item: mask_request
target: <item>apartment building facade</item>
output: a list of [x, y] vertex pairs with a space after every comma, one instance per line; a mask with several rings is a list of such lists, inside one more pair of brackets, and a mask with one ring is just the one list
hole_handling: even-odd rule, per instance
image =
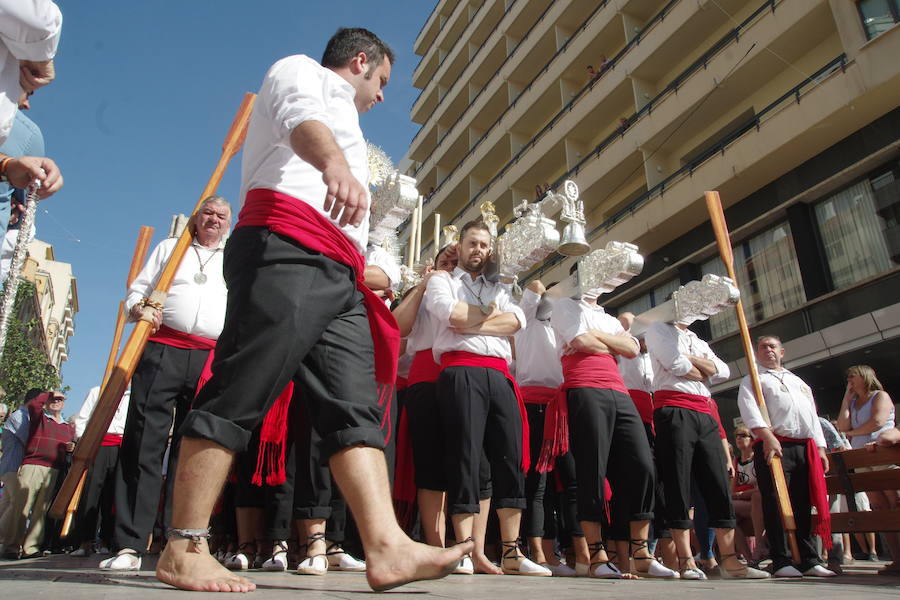
[[[421, 125], [408, 150], [409, 170], [428, 199], [424, 208], [423, 255], [432, 252], [428, 221], [435, 213], [458, 226], [478, 216], [481, 203], [493, 201], [502, 224], [511, 220], [513, 203], [535, 199], [535, 188], [572, 179], [579, 185], [588, 223], [588, 240], [595, 249], [612, 240], [636, 243], [646, 258], [643, 274], [601, 299], [608, 310], [641, 312], [663, 302], [676, 287], [707, 272], [723, 273], [702, 195], [707, 189], [720, 191], [732, 235], [740, 288], [753, 335], [779, 334], [785, 342], [788, 366], [812, 384], [822, 413], [835, 414], [844, 389], [843, 368], [863, 362], [875, 367], [889, 391], [900, 387], [900, 270], [900, 60], [900, 8], [895, 0], [439, 0], [415, 41], [415, 52], [421, 56], [412, 83], [422, 90], [411, 111], [412, 120]], [[694, 326], [732, 366], [733, 379], [715, 388], [725, 418], [736, 416], [735, 391], [746, 368], [734, 317], [726, 313]], [[523, 278], [556, 281], [567, 275], [574, 260], [555, 255]]]

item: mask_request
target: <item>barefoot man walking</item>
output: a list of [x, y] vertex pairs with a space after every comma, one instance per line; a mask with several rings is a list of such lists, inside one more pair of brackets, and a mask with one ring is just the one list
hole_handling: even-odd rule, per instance
[[395, 320], [381, 301], [362, 285], [369, 212], [366, 147], [357, 117], [384, 100], [383, 88], [389, 80], [394, 54], [377, 36], [364, 29], [340, 29], [328, 43], [321, 64], [302, 54], [278, 60], [265, 76], [249, 127], [242, 163], [242, 211], [225, 251], [225, 276], [229, 291], [224, 328], [217, 344], [212, 377], [200, 393], [182, 429], [183, 439], [174, 490], [172, 528], [156, 573], [160, 580], [182, 589], [204, 591], [251, 591], [255, 585], [221, 567], [207, 551], [208, 520], [235, 453], [244, 449], [255, 426], [290, 380], [296, 381], [318, 431], [335, 478], [357, 520], [366, 553], [368, 582], [374, 590], [383, 590], [415, 580], [437, 578], [448, 573], [473, 546], [469, 542], [444, 550], [412, 542], [397, 525], [390, 497], [380, 424], [379, 393], [390, 393], [384, 387], [395, 376], [399, 334]]

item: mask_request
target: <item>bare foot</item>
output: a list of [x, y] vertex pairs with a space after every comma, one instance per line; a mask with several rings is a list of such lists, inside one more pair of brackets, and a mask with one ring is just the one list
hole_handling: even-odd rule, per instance
[[472, 556], [473, 564], [475, 568], [475, 572], [481, 574], [498, 575], [502, 575], [503, 573], [502, 569], [489, 560], [485, 554], [473, 552]]
[[422, 580], [439, 579], [451, 573], [463, 556], [472, 552], [474, 548], [473, 542], [464, 542], [445, 549], [421, 544], [406, 538], [393, 545], [384, 545], [374, 548], [366, 547], [367, 580], [371, 588], [376, 591], [383, 591], [415, 581]]
[[247, 579], [236, 575], [222, 566], [209, 553], [206, 543], [202, 542], [198, 552], [194, 550], [192, 541], [185, 539], [174, 538], [169, 541], [159, 559], [156, 571], [157, 578], [164, 583], [183, 590], [217, 592], [247, 592], [255, 590], [256, 586]]

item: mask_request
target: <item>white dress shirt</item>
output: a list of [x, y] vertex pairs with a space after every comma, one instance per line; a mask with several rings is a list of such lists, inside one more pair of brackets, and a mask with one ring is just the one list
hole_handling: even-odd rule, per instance
[[[81, 439], [88, 421], [92, 415], [100, 395], [100, 386], [94, 386], [89, 391], [78, 413], [74, 419], [74, 423], [76, 435], [76, 439]], [[131, 389], [129, 385], [126, 389], [121, 399], [111, 422], [107, 430], [107, 434], [123, 435], [130, 399]]]
[[62, 15], [57, 5], [48, 0], [0, 0], [0, 145], [9, 137], [18, 107], [18, 102], [23, 90], [20, 83], [20, 59], [41, 62], [51, 60], [56, 54], [60, 36], [62, 21]]
[[[768, 412], [772, 423], [772, 431], [777, 435], [790, 438], [801, 439], [812, 438], [818, 447], [825, 448], [826, 444], [811, 388], [801, 379], [786, 369], [776, 370], [759, 366], [760, 383]], [[749, 429], [768, 427], [757, 405], [749, 375], [745, 376], [740, 385], [737, 402], [743, 422]]]
[[438, 324], [435, 318], [430, 314], [425, 305], [425, 298], [423, 297], [419, 307], [415, 321], [411, 330], [407, 338], [407, 353], [414, 354], [420, 351], [433, 348], [437, 330]]
[[390, 283], [389, 288], [395, 291], [399, 290], [401, 275], [401, 269], [400, 265], [395, 257], [382, 247], [378, 245], [369, 245], [365, 255], [365, 264], [368, 266], [375, 266], [381, 269], [388, 278]]
[[267, 72], [255, 103], [243, 149], [240, 199], [242, 203], [248, 191], [257, 188], [271, 189], [291, 196], [308, 204], [342, 231], [355, 245], [360, 253], [364, 254], [368, 240], [369, 214], [357, 228], [349, 224], [341, 228], [323, 209], [327, 188], [318, 169], [295, 154], [290, 143], [291, 131], [306, 121], [316, 121], [328, 126], [345, 157], [354, 176], [368, 190], [368, 167], [366, 143], [360, 128], [358, 111], [354, 103], [355, 89], [346, 80], [308, 56], [294, 55], [279, 60]]
[[648, 393], [652, 392], [653, 374], [652, 360], [648, 352], [641, 352], [634, 358], [630, 359], [623, 356], [617, 356], [618, 366], [627, 390], [640, 390]]
[[647, 329], [645, 341], [651, 359], [653, 374], [653, 391], [670, 390], [701, 396], [712, 397], [705, 383], [683, 378], [694, 367], [688, 359], [687, 354], [714, 361], [717, 372], [708, 378], [710, 385], [725, 381], [730, 377], [729, 367], [714, 354], [708, 344], [689, 329], [682, 330], [671, 323], [655, 322]]
[[523, 312], [512, 300], [506, 290], [500, 284], [488, 282], [481, 274], [474, 280], [458, 266], [451, 274], [437, 273], [430, 278], [423, 303], [437, 324], [433, 352], [435, 361], [439, 363], [443, 354], [450, 351], [464, 351], [484, 356], [503, 358], [509, 363], [512, 359], [509, 341], [506, 337], [482, 335], [459, 334], [451, 328], [450, 318], [454, 308], [459, 300], [479, 307], [495, 302], [500, 312], [514, 313], [522, 328], [526, 328], [526, 320]]
[[559, 357], [561, 342], [549, 321], [541, 321], [536, 318], [536, 312], [542, 296], [529, 289], [525, 289], [519, 304], [528, 325], [516, 333], [514, 337], [516, 348], [515, 375], [519, 386], [539, 386], [553, 388], [558, 388], [563, 382], [562, 366]]
[[[207, 338], [217, 339], [223, 327], [226, 307], [227, 291], [223, 275], [223, 254], [221, 246], [215, 250], [203, 247], [195, 240], [186, 252], [174, 278], [163, 309], [162, 323], [178, 331]], [[160, 243], [152, 252], [145, 266], [133, 282], [126, 300], [126, 310], [130, 310], [135, 304], [151, 294], [168, 259], [171, 255], [177, 242], [177, 238], [168, 238]], [[201, 272], [200, 261], [204, 263], [203, 272], [208, 278], [204, 284], [196, 283], [194, 276]]]
[[593, 329], [602, 333], [613, 335], [620, 335], [627, 334], [619, 320], [607, 314], [602, 307], [593, 302], [568, 298], [563, 298], [554, 301], [551, 319], [551, 324], [564, 342], [569, 345], [575, 338], [588, 332]]

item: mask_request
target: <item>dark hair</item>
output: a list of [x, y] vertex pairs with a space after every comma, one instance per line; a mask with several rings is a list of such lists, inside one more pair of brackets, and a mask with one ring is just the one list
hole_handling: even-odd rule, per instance
[[345, 66], [360, 52], [364, 52], [372, 68], [378, 67], [386, 56], [392, 65], [395, 63], [395, 54], [383, 41], [370, 31], [363, 28], [341, 28], [332, 37], [327, 44], [321, 63], [325, 68], [337, 68]]
[[772, 339], [776, 341], [781, 345], [784, 345], [780, 337], [776, 335], [767, 334], [765, 335], [758, 336], [756, 340], [757, 346], [765, 339]]
[[491, 231], [485, 222], [481, 219], [477, 219], [468, 222], [464, 224], [460, 232], [459, 241], [462, 242], [467, 232], [472, 229], [482, 230], [488, 232], [490, 235]]

